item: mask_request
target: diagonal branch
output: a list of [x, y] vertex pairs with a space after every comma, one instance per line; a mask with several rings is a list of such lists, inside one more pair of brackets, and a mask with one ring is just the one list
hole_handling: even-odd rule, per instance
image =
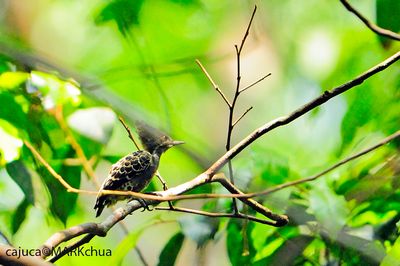
[[262, 81], [266, 78], [270, 76], [271, 74], [272, 73], [268, 73], [268, 74], [259, 79], [251, 84], [242, 89], [239, 90], [239, 93], [241, 93], [249, 89]]
[[198, 64], [202, 71], [206, 76], [208, 80], [209, 80], [213, 87], [220, 95], [223, 99], [229, 108], [230, 106], [231, 108], [231, 104], [225, 95], [221, 90], [217, 84], [214, 81], [211, 76], [207, 71], [205, 68], [197, 58], [196, 61], [197, 65]]
[[340, 1], [347, 10], [354, 14], [371, 30], [375, 33], [382, 36], [395, 40], [400, 41], [400, 34], [394, 32], [387, 29], [382, 28], [375, 24], [370, 21], [359, 12], [346, 0], [340, 0]]

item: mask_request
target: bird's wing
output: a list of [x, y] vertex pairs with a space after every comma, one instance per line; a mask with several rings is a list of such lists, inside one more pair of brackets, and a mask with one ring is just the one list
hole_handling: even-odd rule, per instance
[[108, 195], [101, 195], [101, 190], [118, 190], [127, 182], [135, 178], [139, 177], [151, 166], [152, 162], [152, 156], [149, 152], [141, 150], [143, 151], [137, 151], [133, 153], [126, 156], [113, 165], [108, 176], [102, 185], [101, 189], [98, 196], [95, 204], [94, 209], [97, 209], [96, 216], [97, 217], [101, 214], [105, 206], [112, 204], [112, 196]]
[[148, 151], [140, 150], [126, 156], [113, 165], [109, 173], [108, 177], [103, 184], [102, 189], [111, 190], [115, 190], [121, 187], [121, 185], [130, 180], [140, 176], [145, 171], [149, 168], [152, 162], [152, 156]]

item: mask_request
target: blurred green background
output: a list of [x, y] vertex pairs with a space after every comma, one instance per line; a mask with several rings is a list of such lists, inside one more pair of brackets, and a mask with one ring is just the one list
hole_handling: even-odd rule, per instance
[[[95, 196], [70, 194], [31, 156], [21, 140], [29, 140], [62, 176], [74, 187], [96, 191], [94, 183], [83, 170], [56, 116], [62, 106], [62, 118], [94, 167], [100, 183], [105, 179], [112, 163], [135, 149], [117, 118], [120, 114], [133, 127], [133, 121], [139, 119], [163, 130], [175, 138], [187, 142], [184, 146], [172, 149], [163, 156], [159, 170], [170, 187], [189, 180], [199, 174], [224, 153], [229, 110], [195, 62], [200, 60], [226, 95], [232, 98], [236, 84], [236, 61], [234, 45], [240, 44], [255, 4], [258, 8], [241, 59], [243, 88], [269, 73], [273, 74], [241, 95], [235, 111], [236, 118], [250, 106], [254, 107], [234, 129], [232, 144], [236, 143], [256, 128], [275, 118], [289, 113], [326, 90], [347, 82], [399, 50], [400, 44], [379, 37], [368, 29], [338, 1], [294, 0], [243, 1], [211, 0], [52, 0], [0, 0], [0, 156], [0, 232], [16, 247], [37, 248], [56, 231], [85, 222], [102, 222], [110, 211], [95, 220], [93, 208]], [[283, 190], [258, 200], [278, 213], [287, 214], [292, 221], [287, 227], [279, 228], [229, 219], [213, 219], [160, 211], [135, 213], [124, 220], [130, 232], [129, 237], [116, 225], [105, 238], [95, 237], [87, 246], [112, 249], [113, 257], [62, 257], [56, 265], [104, 264], [143, 265], [133, 248], [137, 244], [149, 265], [275, 265], [400, 265], [399, 211], [400, 207], [399, 173], [400, 169], [399, 145], [397, 141], [344, 166], [315, 182]], [[371, 145], [400, 128], [400, 68], [398, 63], [290, 124], [260, 138], [233, 160], [236, 184], [245, 191], [255, 191], [317, 173], [334, 163]], [[400, 26], [400, 2], [395, 0], [361, 0], [352, 2], [365, 16], [382, 26], [398, 32]], [[176, 205], [213, 211], [229, 211], [231, 200], [186, 200]], [[223, 193], [223, 189], [213, 185], [195, 191]], [[150, 189], [163, 189], [155, 178]], [[246, 234], [248, 243], [242, 241]]]

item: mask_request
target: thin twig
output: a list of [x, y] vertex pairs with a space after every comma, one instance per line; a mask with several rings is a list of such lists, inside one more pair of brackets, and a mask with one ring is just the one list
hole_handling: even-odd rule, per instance
[[240, 47], [238, 51], [239, 55], [241, 52], [243, 47], [248, 35], [249, 35], [249, 31], [253, 20], [257, 9], [257, 6], [255, 5], [250, 21], [248, 25], [244, 36], [241, 43]]
[[[163, 185], [163, 189], [164, 191], [168, 190], [168, 187], [165, 181], [162, 177], [160, 173], [159, 172], [158, 170], [156, 173], [156, 175], [157, 177], [162, 184]], [[174, 207], [171, 201], [168, 201], [169, 208], [172, 210], [173, 208], [174, 210]]]
[[82, 148], [76, 140], [71, 131], [64, 120], [62, 106], [58, 105], [55, 110], [54, 115], [55, 119], [56, 119], [65, 135], [67, 140], [75, 151], [78, 157], [78, 158], [81, 162], [83, 167], [89, 178], [90, 179], [97, 184], [98, 184], [97, 178], [92, 167], [89, 162]]
[[189, 209], [188, 208], [174, 207], [174, 209], [169, 209], [169, 207], [155, 207], [156, 210], [161, 210], [170, 211], [181, 212], [199, 215], [216, 218], [233, 218], [240, 219], [249, 220], [263, 224], [271, 225], [275, 225], [276, 224], [272, 222], [267, 220], [260, 219], [256, 217], [240, 213], [234, 214], [236, 213], [215, 213], [204, 211]]
[[225, 95], [221, 90], [217, 84], [214, 81], [210, 75], [205, 68], [197, 58], [196, 60], [195, 60], [197, 64], [198, 64], [202, 71], [206, 76], [212, 85], [214, 89], [218, 92], [228, 106], [229, 107], [231, 107], [231, 104]]
[[252, 106], [248, 108], [237, 120], [233, 122], [232, 126], [234, 127], [247, 113], [253, 109], [253, 106]]
[[382, 28], [377, 25], [373, 23], [365, 17], [359, 12], [346, 0], [340, 0], [340, 1], [345, 7], [348, 10], [352, 13], [356, 15], [367, 27], [375, 33], [382, 36], [395, 40], [400, 41], [400, 34], [394, 32], [387, 29]]
[[239, 93], [241, 93], [249, 89], [262, 81], [266, 78], [270, 76], [271, 74], [272, 73], [268, 73], [268, 74], [264, 76], [258, 80], [254, 82], [246, 87], [240, 90], [239, 89]]
[[127, 124], [125, 123], [124, 119], [120, 116], [119, 115], [119, 120], [126, 130], [128, 134], [128, 136], [132, 141], [136, 147], [138, 149], [136, 150], [141, 150], [140, 147], [137, 142], [133, 136], [131, 131]]

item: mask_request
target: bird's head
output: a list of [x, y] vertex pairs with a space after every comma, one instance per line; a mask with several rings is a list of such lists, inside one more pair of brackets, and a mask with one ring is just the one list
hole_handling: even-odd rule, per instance
[[178, 141], [174, 140], [164, 133], [159, 130], [152, 127], [141, 121], [137, 121], [136, 124], [137, 131], [142, 144], [145, 150], [151, 153], [156, 153], [160, 155], [167, 150], [172, 147], [184, 143], [183, 141]]

